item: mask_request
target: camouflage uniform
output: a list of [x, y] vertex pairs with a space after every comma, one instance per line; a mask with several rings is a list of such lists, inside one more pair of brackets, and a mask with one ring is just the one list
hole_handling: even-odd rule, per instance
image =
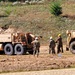
[[52, 51], [52, 54], [55, 54], [55, 41], [52, 39], [50, 39], [49, 50], [49, 55]]
[[56, 41], [57, 45], [57, 53], [58, 53], [62, 52], [63, 54], [63, 45], [61, 36], [60, 35]]
[[32, 42], [33, 46], [33, 53], [34, 57], [36, 53], [38, 58], [39, 53], [40, 43], [38, 40], [39, 39], [36, 39]]

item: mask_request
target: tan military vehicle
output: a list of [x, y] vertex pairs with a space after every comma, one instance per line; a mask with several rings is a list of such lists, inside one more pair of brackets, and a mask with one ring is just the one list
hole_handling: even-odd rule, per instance
[[5, 34], [0, 34], [0, 51], [3, 51], [4, 49], [4, 53], [8, 55], [17, 54], [17, 55], [21, 55], [27, 52], [28, 50], [29, 53], [33, 53], [32, 47], [33, 49], [33, 47], [31, 43], [34, 39], [34, 35], [33, 35], [30, 33], [25, 33], [27, 34], [21, 33], [3, 33]]
[[75, 54], [75, 30], [69, 30], [71, 31], [67, 30], [66, 32], [67, 36], [67, 41], [66, 50], [70, 50], [71, 52]]

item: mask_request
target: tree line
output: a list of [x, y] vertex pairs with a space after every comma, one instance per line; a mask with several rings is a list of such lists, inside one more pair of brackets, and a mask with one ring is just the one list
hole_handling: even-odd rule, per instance
[[6, 2], [17, 2], [15, 1], [25, 2], [27, 0], [0, 0], [1, 3], [1, 1]]

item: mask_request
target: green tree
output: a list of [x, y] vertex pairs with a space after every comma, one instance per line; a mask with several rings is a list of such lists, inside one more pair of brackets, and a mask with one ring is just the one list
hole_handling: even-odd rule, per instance
[[60, 2], [59, 1], [57, 2], [52, 2], [50, 5], [50, 13], [56, 16], [60, 16], [58, 15], [62, 14], [62, 8]]

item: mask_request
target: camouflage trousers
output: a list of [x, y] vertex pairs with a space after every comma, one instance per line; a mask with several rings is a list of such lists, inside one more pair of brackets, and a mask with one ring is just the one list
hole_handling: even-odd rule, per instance
[[34, 47], [33, 49], [33, 53], [34, 57], [36, 54], [38, 58], [39, 54], [39, 48]]
[[49, 55], [50, 53], [55, 54], [56, 52], [55, 51], [55, 47], [49, 47]]
[[63, 46], [57, 45], [57, 53], [58, 53], [62, 52], [63, 54]]

